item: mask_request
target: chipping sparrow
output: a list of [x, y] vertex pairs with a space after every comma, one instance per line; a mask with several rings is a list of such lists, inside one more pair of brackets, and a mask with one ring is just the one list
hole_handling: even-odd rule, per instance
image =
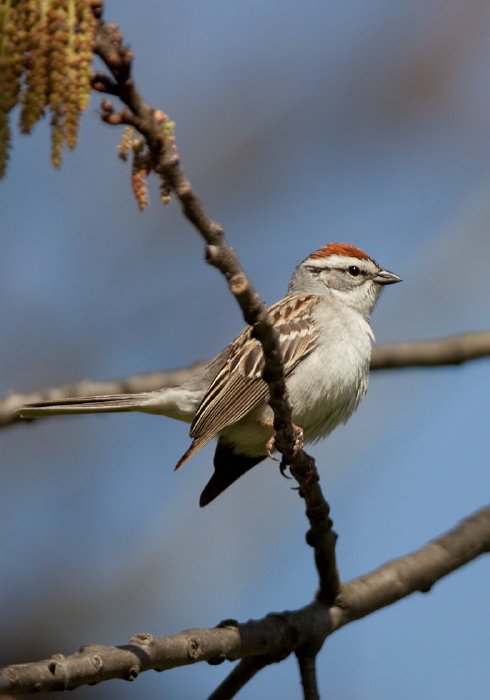
[[[370, 315], [383, 286], [401, 281], [400, 277], [383, 269], [370, 257], [352, 245], [332, 243], [311, 254], [294, 271], [286, 297], [269, 308], [270, 317], [279, 334], [288, 389], [293, 407], [293, 422], [303, 430], [304, 442], [314, 442], [330, 433], [339, 423], [347, 421], [367, 391], [373, 333], [369, 324]], [[192, 444], [177, 464], [176, 470], [217, 435], [218, 441], [214, 459], [214, 473], [201, 495], [200, 506], [206, 505], [243, 474], [267, 456], [267, 445], [273, 435], [273, 414], [267, 402], [268, 388], [262, 377], [263, 357], [260, 343], [252, 337], [252, 327], [247, 327], [195, 377], [180, 386], [144, 393], [72, 398], [26, 405], [17, 411], [22, 417], [29, 418], [50, 415], [125, 411], [138, 411], [164, 415], [191, 423]]]

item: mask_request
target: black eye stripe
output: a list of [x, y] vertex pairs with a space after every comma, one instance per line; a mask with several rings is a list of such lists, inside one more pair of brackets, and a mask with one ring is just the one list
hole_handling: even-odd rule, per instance
[[318, 274], [322, 272], [322, 271], [327, 268], [321, 268], [314, 266], [307, 266], [306, 269], [312, 273], [314, 274]]
[[321, 267], [313, 266], [306, 266], [306, 269], [314, 275], [318, 275], [326, 270], [337, 270], [340, 272], [345, 272], [349, 273], [353, 277], [357, 277], [361, 275], [365, 275], [366, 271], [358, 267], [359, 266], [352, 265], [346, 268], [341, 268], [333, 267], [325, 265]]

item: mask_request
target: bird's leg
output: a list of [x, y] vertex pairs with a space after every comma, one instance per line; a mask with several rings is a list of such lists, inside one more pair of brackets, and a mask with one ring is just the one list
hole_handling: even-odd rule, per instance
[[[294, 454], [295, 454], [304, 447], [304, 432], [302, 428], [293, 423], [292, 426], [295, 437]], [[266, 450], [269, 457], [274, 460], [279, 461], [271, 454], [275, 444], [275, 435], [272, 435], [266, 443]], [[286, 478], [290, 478], [285, 474], [285, 470], [289, 464], [282, 458], [280, 465], [280, 470], [282, 475]], [[273, 427], [273, 423], [272, 419], [265, 419], [262, 424]]]
[[[273, 434], [269, 439], [266, 444], [266, 450], [268, 457], [275, 461], [278, 461], [276, 457], [273, 456], [272, 451], [274, 447], [275, 441], [275, 435]], [[261, 422], [262, 425], [267, 426], [273, 429], [273, 419], [263, 419]]]

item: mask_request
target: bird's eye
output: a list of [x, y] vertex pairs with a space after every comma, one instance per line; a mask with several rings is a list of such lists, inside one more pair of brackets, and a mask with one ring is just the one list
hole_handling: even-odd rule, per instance
[[351, 276], [356, 277], [360, 274], [360, 269], [356, 266], [350, 266], [349, 268], [348, 266], [348, 271]]

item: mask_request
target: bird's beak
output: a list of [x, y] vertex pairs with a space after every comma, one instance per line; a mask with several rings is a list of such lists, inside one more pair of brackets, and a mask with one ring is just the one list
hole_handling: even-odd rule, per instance
[[382, 285], [386, 285], [395, 283], [403, 281], [401, 277], [387, 270], [381, 269], [372, 278], [375, 283]]

